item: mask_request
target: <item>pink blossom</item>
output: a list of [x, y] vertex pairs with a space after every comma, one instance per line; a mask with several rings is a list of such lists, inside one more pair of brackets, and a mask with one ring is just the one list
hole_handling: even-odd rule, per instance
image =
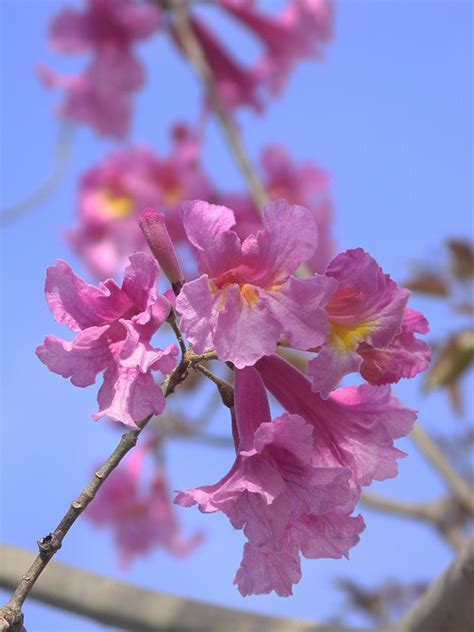
[[92, 416], [96, 420], [106, 415], [133, 428], [137, 428], [137, 422], [152, 414], [160, 415], [165, 405], [165, 399], [160, 386], [153, 381], [152, 372], [158, 370], [167, 375], [174, 367], [178, 350], [174, 344], [162, 350], [151, 345], [151, 338], [167, 318], [171, 305], [167, 298], [157, 294], [156, 286], [159, 270], [156, 262], [149, 254], [137, 253], [130, 257], [130, 264], [125, 271], [124, 280], [121, 289], [111, 278], [97, 287], [87, 284], [75, 274], [65, 261], [59, 260], [55, 266], [48, 268], [45, 289], [47, 301], [56, 321], [67, 326], [77, 334], [72, 343], [49, 335], [36, 352], [39, 358], [50, 370], [71, 380], [74, 385], [84, 387], [95, 383], [97, 373], [104, 372], [104, 382], [98, 393], [99, 412]]
[[[327, 173], [310, 161], [296, 164], [284, 147], [277, 145], [269, 145], [263, 151], [261, 157], [263, 184], [270, 199], [285, 199], [292, 204], [300, 204], [311, 210], [317, 227], [317, 247], [313, 256], [305, 264], [314, 272], [323, 273], [328, 263], [335, 253], [335, 247], [332, 231], [332, 204], [329, 193], [329, 177]], [[248, 194], [234, 193], [219, 194], [219, 203], [234, 210], [236, 221], [235, 230], [242, 239], [261, 228], [262, 224], [260, 215], [252, 199]]]
[[99, 280], [114, 275], [124, 267], [128, 257], [133, 251], [147, 249], [146, 241], [138, 225], [138, 215], [144, 207], [157, 206], [165, 213], [167, 226], [173, 241], [178, 242], [185, 238], [181, 217], [178, 211], [178, 204], [182, 199], [212, 196], [212, 188], [209, 180], [200, 167], [198, 161], [199, 141], [191, 132], [182, 130], [175, 137], [173, 149], [167, 157], [160, 157], [147, 147], [135, 146], [113, 152], [100, 163], [85, 173], [81, 180], [78, 199], [78, 226], [68, 233], [68, 238], [77, 254], [84, 258], [92, 274]]
[[328, 327], [324, 305], [335, 284], [333, 280], [323, 276], [306, 279], [296, 278], [293, 274], [300, 264], [314, 255], [316, 228], [311, 212], [300, 206], [287, 204], [283, 199], [267, 205], [264, 210], [263, 229], [241, 241], [233, 229], [235, 222], [233, 212], [228, 208], [209, 204], [203, 201], [183, 203], [183, 221], [188, 238], [196, 249], [201, 276], [185, 284], [176, 302], [177, 311], [182, 315], [181, 326], [198, 354], [215, 347], [220, 360], [233, 362], [238, 369], [253, 364], [261, 357], [274, 352], [280, 336], [284, 333], [292, 347], [306, 349], [323, 343], [327, 337]]
[[64, 105], [58, 110], [60, 115], [69, 119], [90, 124], [101, 135], [124, 137], [128, 131], [132, 108], [132, 94], [142, 86], [144, 79], [144, 72], [141, 62], [134, 56], [132, 48], [135, 42], [150, 37], [161, 24], [161, 15], [158, 7], [150, 3], [138, 3], [133, 0], [88, 0], [84, 12], [68, 7], [63, 9], [53, 21], [50, 28], [50, 40], [53, 47], [60, 52], [71, 54], [92, 52], [92, 59], [88, 67], [78, 75], [71, 77], [63, 77], [43, 68], [41, 72], [47, 85], [65, 90], [66, 98]]
[[183, 556], [189, 554], [202, 540], [202, 533], [196, 533], [188, 539], [183, 536], [175, 513], [165, 472], [159, 467], [155, 469], [151, 478], [145, 488], [141, 481], [146, 475], [142, 464], [148, 448], [140, 446], [135, 448], [130, 458], [113, 472], [104, 484], [100, 492], [88, 508], [85, 514], [93, 523], [100, 527], [109, 527], [112, 531], [115, 543], [118, 549], [122, 566], [127, 567], [135, 557], [147, 555], [155, 548], [161, 546], [174, 555]]
[[344, 375], [359, 371], [363, 360], [359, 352], [360, 343], [365, 343], [373, 347], [383, 349], [388, 348], [401, 330], [403, 314], [410, 292], [397, 287], [396, 283], [387, 275], [369, 254], [359, 248], [341, 253], [332, 260], [326, 270], [326, 276], [336, 280], [338, 284], [327, 305], [327, 311], [331, 327], [328, 342], [324, 344], [316, 357], [309, 362], [308, 370], [313, 380], [313, 389], [326, 397]]
[[253, 2], [246, 0], [221, 0], [221, 5], [232, 15], [252, 31], [261, 41], [264, 47], [264, 53], [256, 65], [255, 70], [257, 77], [268, 85], [274, 94], [280, 92], [290, 72], [298, 60], [321, 56], [324, 45], [331, 39], [332, 21], [332, 3], [328, 0], [290, 0], [285, 10], [279, 15], [266, 14], [258, 10]]
[[397, 476], [397, 460], [405, 454], [394, 447], [394, 439], [408, 435], [416, 419], [415, 411], [403, 407], [391, 393], [390, 387], [366, 385], [342, 388], [333, 391], [328, 399], [324, 399], [312, 390], [310, 380], [293, 366], [277, 355], [260, 359], [256, 366], [267, 388], [290, 414], [299, 415], [314, 428], [313, 437], [313, 457], [316, 463], [334, 467], [338, 465], [351, 468], [354, 489], [369, 485], [374, 479], [379, 481]]
[[348, 504], [351, 494], [348, 483], [349, 469], [342, 467], [318, 467], [312, 463], [312, 427], [299, 416], [285, 414], [271, 421], [269, 405], [262, 381], [255, 369], [249, 367], [236, 372], [235, 385], [235, 432], [237, 457], [230, 471], [218, 483], [179, 493], [175, 502], [183, 506], [199, 505], [201, 512], [223, 511], [236, 529], [242, 529], [249, 542], [245, 546], [242, 564], [234, 580], [243, 595], [267, 593], [274, 589], [281, 596], [291, 595], [291, 588], [301, 577], [299, 557], [300, 552], [307, 557], [342, 557], [358, 540], [358, 534], [364, 527], [360, 517], [352, 518], [340, 511], [339, 507]]
[[404, 311], [401, 332], [395, 336], [389, 346], [385, 348], [375, 348], [366, 343], [360, 345], [358, 352], [362, 359], [360, 371], [362, 376], [371, 384], [385, 384], [397, 382], [402, 378], [412, 378], [419, 373], [428, 369], [431, 359], [431, 349], [428, 343], [415, 337], [414, 333], [426, 334], [429, 330], [428, 320], [419, 312], [407, 307]]
[[39, 67], [40, 76], [46, 86], [59, 88], [65, 92], [65, 102], [56, 110], [60, 116], [69, 120], [88, 124], [96, 130], [100, 135], [121, 138], [125, 137], [128, 131], [132, 110], [132, 103], [131, 96], [127, 90], [119, 89], [112, 82], [112, 76], [109, 70], [110, 66], [127, 68], [121, 64], [124, 60], [112, 50], [92, 62], [87, 71], [71, 76], [63, 76], [43, 66]]

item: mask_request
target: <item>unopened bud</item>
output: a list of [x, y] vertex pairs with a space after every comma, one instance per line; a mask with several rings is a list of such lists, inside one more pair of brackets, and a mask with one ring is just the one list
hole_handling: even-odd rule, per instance
[[139, 218], [139, 224], [144, 234], [150, 248], [153, 254], [157, 260], [163, 272], [169, 280], [176, 295], [178, 294], [184, 282], [184, 277], [178, 260], [176, 251], [169, 234], [166, 226], [165, 215], [161, 212], [149, 208], [142, 211]]

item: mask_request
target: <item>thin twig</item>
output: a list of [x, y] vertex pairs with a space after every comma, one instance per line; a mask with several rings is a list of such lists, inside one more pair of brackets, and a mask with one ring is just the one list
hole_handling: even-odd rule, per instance
[[28, 213], [48, 199], [60, 184], [64, 175], [70, 154], [72, 145], [72, 126], [65, 124], [60, 128], [55, 149], [55, 158], [53, 168], [50, 174], [45, 181], [41, 184], [39, 188], [22, 201], [7, 208], [0, 212], [0, 225], [6, 225]]
[[224, 379], [220, 378], [214, 374], [208, 369], [204, 366], [196, 363], [193, 366], [194, 369], [199, 371], [209, 379], [216, 385], [224, 405], [230, 408], [234, 406], [234, 391], [232, 385]]
[[173, 8], [175, 16], [174, 26], [176, 34], [184, 52], [205, 86], [208, 98], [217, 115], [218, 120], [235, 158], [246, 180], [253, 199], [259, 210], [268, 202], [268, 196], [244, 146], [238, 130], [219, 94], [214, 77], [203, 51], [190, 22], [188, 14], [188, 2], [184, 0], [169, 0], [168, 4]]
[[182, 354], [183, 360], [187, 352], [187, 348], [181, 331], [178, 324], [175, 310], [171, 309], [170, 313], [167, 319], [167, 323], [168, 322], [172, 328], [178, 341]]
[[448, 462], [440, 449], [430, 436], [425, 432], [419, 424], [416, 424], [410, 435], [421, 451], [445, 480], [452, 490], [455, 497], [461, 506], [465, 508], [471, 515], [474, 515], [474, 494], [469, 485]]
[[[137, 430], [131, 430], [123, 435], [119, 443], [102, 467], [98, 470], [90, 481], [70, 507], [54, 531], [38, 541], [39, 553], [27, 572], [23, 575], [9, 602], [0, 611], [0, 620], [4, 619], [14, 629], [21, 629], [23, 620], [22, 607], [30, 591], [51, 559], [60, 548], [65, 537], [78, 518], [94, 498], [99, 489], [125, 456], [136, 444], [139, 436], [154, 415], [150, 415], [138, 424]], [[162, 388], [165, 398], [173, 392], [177, 384], [184, 380], [187, 374], [187, 363], [183, 360], [167, 377], [163, 383]]]

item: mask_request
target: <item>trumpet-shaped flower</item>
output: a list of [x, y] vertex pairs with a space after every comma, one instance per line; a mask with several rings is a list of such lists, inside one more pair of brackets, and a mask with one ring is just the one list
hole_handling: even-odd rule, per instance
[[241, 241], [233, 229], [235, 222], [233, 212], [228, 208], [201, 201], [188, 202], [183, 205], [183, 221], [188, 238], [197, 250], [198, 261], [202, 275], [194, 281], [185, 283], [175, 305], [182, 316], [181, 326], [198, 354], [215, 347], [220, 361], [231, 361], [238, 369], [254, 364], [260, 357], [273, 353], [281, 334], [285, 335], [293, 347], [306, 349], [323, 344], [329, 331], [324, 305], [335, 284], [334, 280], [323, 276], [306, 279], [296, 278], [293, 274], [299, 266], [313, 256], [316, 245], [316, 226], [310, 211], [303, 207], [289, 204], [282, 200], [267, 204], [264, 210], [263, 229]]
[[166, 297], [157, 294], [156, 286], [159, 270], [152, 256], [144, 253], [136, 253], [130, 257], [130, 264], [126, 270], [121, 288], [111, 278], [97, 287], [87, 284], [75, 274], [65, 261], [59, 260], [55, 266], [48, 268], [45, 288], [47, 301], [56, 321], [67, 326], [77, 334], [72, 343], [49, 335], [37, 350], [38, 357], [52, 371], [70, 379], [74, 385], [84, 387], [95, 383], [97, 373], [104, 372], [104, 382], [99, 391], [98, 398], [100, 409], [93, 417], [97, 419], [105, 415], [133, 428], [149, 414], [161, 414], [166, 402], [160, 386], [153, 381], [152, 371], [160, 371], [165, 374], [174, 368], [178, 351], [176, 345], [171, 345], [163, 350], [152, 346], [151, 339], [167, 318], [172, 306]]
[[359, 248], [344, 252], [334, 258], [327, 267], [325, 274], [337, 282], [337, 286], [327, 305], [327, 311], [330, 323], [330, 332], [328, 341], [322, 347], [316, 357], [309, 362], [308, 371], [313, 380], [313, 389], [325, 398], [344, 375], [360, 370], [363, 359], [359, 352], [360, 346], [363, 342], [377, 349], [387, 349], [401, 330], [403, 315], [410, 292], [397, 286], [369, 254]]
[[298, 370], [278, 355], [260, 359], [256, 366], [267, 388], [290, 414], [299, 415], [314, 428], [313, 437], [313, 455], [316, 462], [332, 466], [340, 465], [351, 468], [354, 489], [368, 485], [374, 480], [380, 481], [397, 475], [397, 460], [405, 454], [394, 447], [394, 439], [408, 435], [416, 419], [415, 411], [403, 407], [391, 393], [390, 387], [369, 385], [341, 388], [332, 392], [329, 398], [324, 399], [312, 390], [310, 380]]
[[146, 241], [138, 225], [138, 215], [146, 207], [157, 205], [165, 214], [167, 227], [174, 242], [184, 241], [185, 237], [178, 205], [181, 200], [197, 197], [208, 197], [213, 193], [210, 182], [199, 166], [199, 142], [191, 132], [187, 132], [175, 135], [173, 148], [169, 156], [161, 157], [145, 146], [134, 146], [111, 153], [100, 163], [87, 171], [81, 180], [78, 198], [78, 225], [66, 235], [74, 249], [85, 261], [92, 274], [97, 278], [102, 279], [113, 276], [125, 266], [132, 251], [148, 249]]
[[134, 557], [147, 554], [157, 547], [162, 547], [174, 555], [184, 556], [190, 553], [202, 540], [202, 533], [198, 532], [187, 539], [182, 533], [173, 505], [166, 474], [161, 468], [156, 468], [146, 486], [142, 484], [145, 474], [143, 465], [148, 448], [146, 444], [135, 448], [131, 457], [110, 475], [100, 492], [85, 512], [85, 516], [98, 527], [109, 527], [112, 531], [115, 543], [119, 553], [121, 566], [125, 567], [129, 565]]
[[312, 462], [312, 440], [313, 428], [298, 415], [285, 414], [271, 421], [268, 399], [261, 379], [254, 367], [236, 371], [235, 388], [235, 420], [234, 437], [236, 441], [237, 458], [225, 477], [215, 484], [180, 492], [175, 502], [184, 506], [198, 505], [202, 512], [222, 511], [228, 516], [234, 528], [242, 529], [249, 542], [245, 546], [243, 562], [234, 579], [243, 595], [266, 593], [274, 590], [281, 595], [291, 595], [291, 586], [300, 579], [299, 553], [311, 557], [342, 557], [358, 540], [358, 533], [364, 528], [361, 518], [352, 518], [338, 509], [348, 503], [351, 493], [348, 481], [350, 470], [342, 466], [319, 467]]

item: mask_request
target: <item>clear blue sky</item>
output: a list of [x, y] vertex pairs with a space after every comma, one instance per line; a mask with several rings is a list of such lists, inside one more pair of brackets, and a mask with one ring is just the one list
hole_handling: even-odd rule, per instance
[[[465, 1], [433, 1], [346, 0], [337, 4], [336, 37], [323, 64], [302, 64], [292, 77], [282, 99], [272, 105], [265, 117], [242, 116], [245, 140], [254, 158], [266, 142], [286, 144], [296, 158], [315, 160], [332, 173], [336, 213], [336, 234], [342, 248], [361, 245], [372, 253], [386, 270], [399, 280], [406, 278], [409, 262], [418, 257], [441, 258], [439, 244], [447, 234], [461, 236], [471, 233], [472, 191], [472, 3]], [[58, 257], [68, 258], [82, 272], [60, 235], [73, 221], [77, 177], [113, 147], [82, 128], [75, 136], [71, 165], [59, 189], [41, 208], [2, 231], [2, 329], [1, 540], [33, 549], [37, 538], [49, 532], [87, 480], [92, 467], [109, 453], [117, 439], [105, 423], [93, 424], [89, 414], [95, 410], [95, 388], [79, 389], [45, 369], [33, 353], [46, 334], [64, 335], [65, 331], [54, 324], [43, 296], [44, 269]], [[206, 528], [208, 540], [190, 559], [180, 562], [160, 551], [135, 563], [126, 575], [119, 571], [109, 534], [81, 521], [71, 532], [57, 558], [85, 568], [123, 578], [140, 585], [236, 607], [284, 615], [323, 619], [336, 611], [341, 599], [330, 582], [343, 574], [370, 584], [389, 577], [424, 579], [436, 576], [451, 560], [451, 551], [423, 526], [365, 511], [367, 528], [350, 561], [303, 561], [304, 576], [291, 599], [268, 596], [243, 599], [231, 583], [241, 555], [243, 538], [221, 515], [204, 516], [195, 510], [179, 510], [185, 530]], [[42, 89], [33, 71], [37, 62], [49, 62], [62, 69], [75, 69], [75, 61], [63, 61], [48, 50], [46, 34], [49, 21], [64, 3], [46, 0], [2, 0], [2, 194], [4, 205], [23, 199], [45, 176], [52, 163], [58, 125], [51, 112], [57, 96]], [[176, 119], [196, 120], [200, 90], [192, 74], [162, 35], [141, 48], [149, 69], [149, 83], [138, 99], [133, 136], [166, 152], [168, 127]], [[174, 488], [214, 482], [229, 468], [231, 453], [194, 445], [174, 444], [168, 450], [167, 463]], [[399, 478], [377, 486], [386, 494], [416, 500], [429, 499], [444, 489], [441, 482], [427, 467], [407, 440], [400, 444], [410, 454], [401, 464]], [[454, 423], [443, 395], [421, 397], [419, 382], [413, 381], [394, 388], [407, 405], [420, 409], [424, 425], [448, 430]], [[29, 602], [26, 607], [26, 621], [34, 632], [103, 630], [102, 626]], [[241, 179], [216, 128], [212, 127], [206, 141], [205, 163], [214, 178], [224, 186], [240, 187]], [[426, 312], [438, 337], [456, 326], [434, 301], [416, 299], [412, 304]], [[225, 38], [240, 51], [248, 41], [241, 31], [219, 18]], [[226, 432], [228, 420], [223, 415], [214, 422], [216, 431]]]

